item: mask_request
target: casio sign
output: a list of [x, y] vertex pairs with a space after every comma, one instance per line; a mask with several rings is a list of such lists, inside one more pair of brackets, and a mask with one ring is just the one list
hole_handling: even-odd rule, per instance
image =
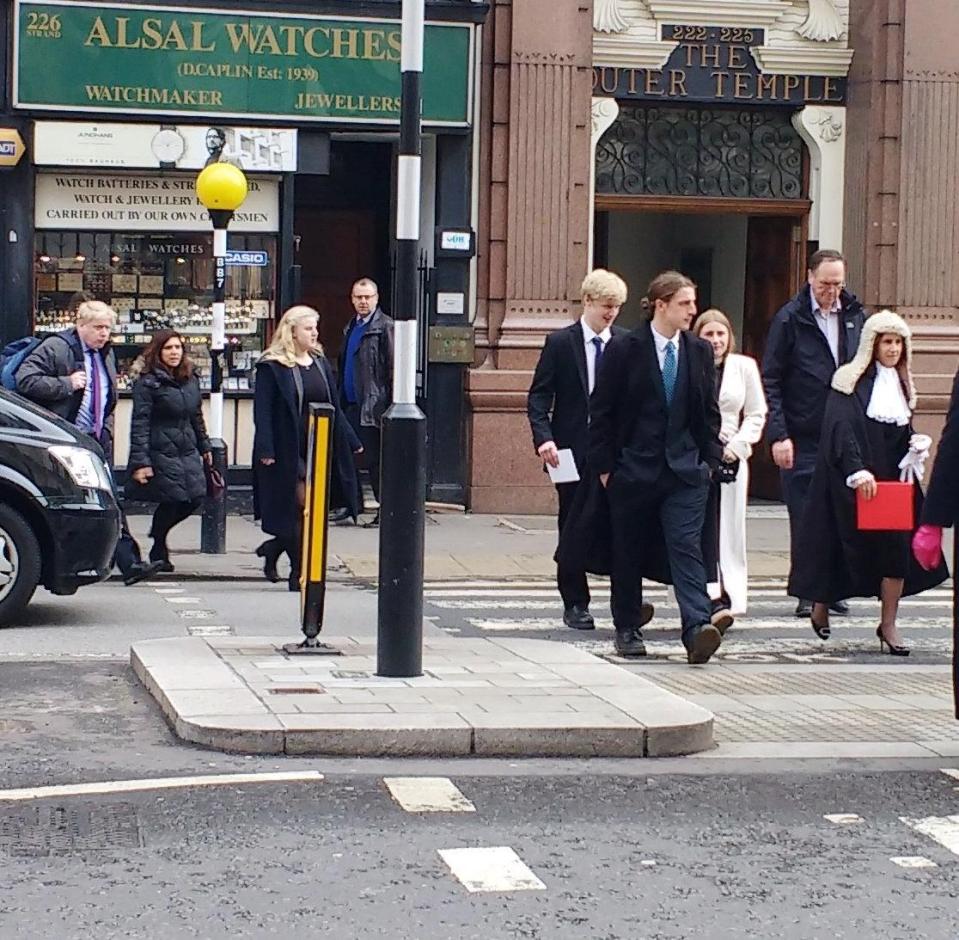
[[264, 251], [228, 251], [226, 257], [226, 264], [229, 266], [245, 266], [258, 267], [267, 266], [269, 262], [268, 252]]
[[470, 233], [462, 231], [443, 231], [441, 238], [441, 248], [444, 250], [469, 252], [470, 248]]

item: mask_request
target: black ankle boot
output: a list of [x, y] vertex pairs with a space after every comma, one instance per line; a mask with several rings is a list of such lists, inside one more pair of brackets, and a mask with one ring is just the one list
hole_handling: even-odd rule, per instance
[[157, 565], [156, 571], [166, 573], [171, 573], [175, 571], [175, 567], [170, 560], [168, 549], [165, 544], [154, 541], [154, 544], [149, 553], [149, 560]]
[[256, 555], [264, 559], [264, 575], [266, 579], [272, 583], [278, 583], [281, 579], [276, 568], [279, 557], [282, 552], [282, 548], [276, 539], [269, 539], [256, 548]]

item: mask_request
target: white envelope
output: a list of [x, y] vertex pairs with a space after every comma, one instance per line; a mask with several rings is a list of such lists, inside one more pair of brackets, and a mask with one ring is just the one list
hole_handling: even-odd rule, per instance
[[559, 483], [565, 483], [578, 482], [580, 478], [571, 449], [562, 449], [558, 451], [559, 464], [557, 468], [547, 464], [547, 469], [551, 480], [554, 484]]

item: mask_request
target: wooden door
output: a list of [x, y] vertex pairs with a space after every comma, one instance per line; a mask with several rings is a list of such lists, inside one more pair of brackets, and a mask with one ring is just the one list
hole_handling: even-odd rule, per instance
[[[740, 344], [743, 352], [761, 363], [770, 324], [777, 310], [798, 290], [804, 270], [804, 221], [795, 217], [753, 216], [749, 220], [747, 239], [747, 255], [743, 331]], [[755, 450], [750, 466], [751, 478], [750, 495], [767, 499], [781, 499], [779, 472], [772, 461], [765, 439]]]
[[301, 297], [297, 300], [317, 309], [320, 314], [320, 340], [328, 357], [334, 361], [341, 351], [343, 330], [353, 313], [350, 297], [352, 284], [360, 277], [369, 276], [375, 269], [375, 211], [362, 209], [326, 209], [310, 206], [297, 206], [294, 219], [294, 236], [299, 239], [296, 261], [301, 267]]

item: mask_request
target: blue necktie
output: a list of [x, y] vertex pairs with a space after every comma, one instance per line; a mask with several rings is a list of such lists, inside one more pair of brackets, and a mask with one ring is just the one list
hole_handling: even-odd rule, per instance
[[599, 336], [595, 336], [591, 341], [591, 342], [595, 349], [594, 368], [593, 374], [594, 380], [594, 387], [599, 374], [601, 362], [604, 352], [604, 344], [602, 340]]
[[672, 341], [668, 341], [666, 346], [663, 365], [662, 375], [666, 400], [668, 405], [672, 404], [675, 388], [677, 376], [677, 359], [675, 346]]

